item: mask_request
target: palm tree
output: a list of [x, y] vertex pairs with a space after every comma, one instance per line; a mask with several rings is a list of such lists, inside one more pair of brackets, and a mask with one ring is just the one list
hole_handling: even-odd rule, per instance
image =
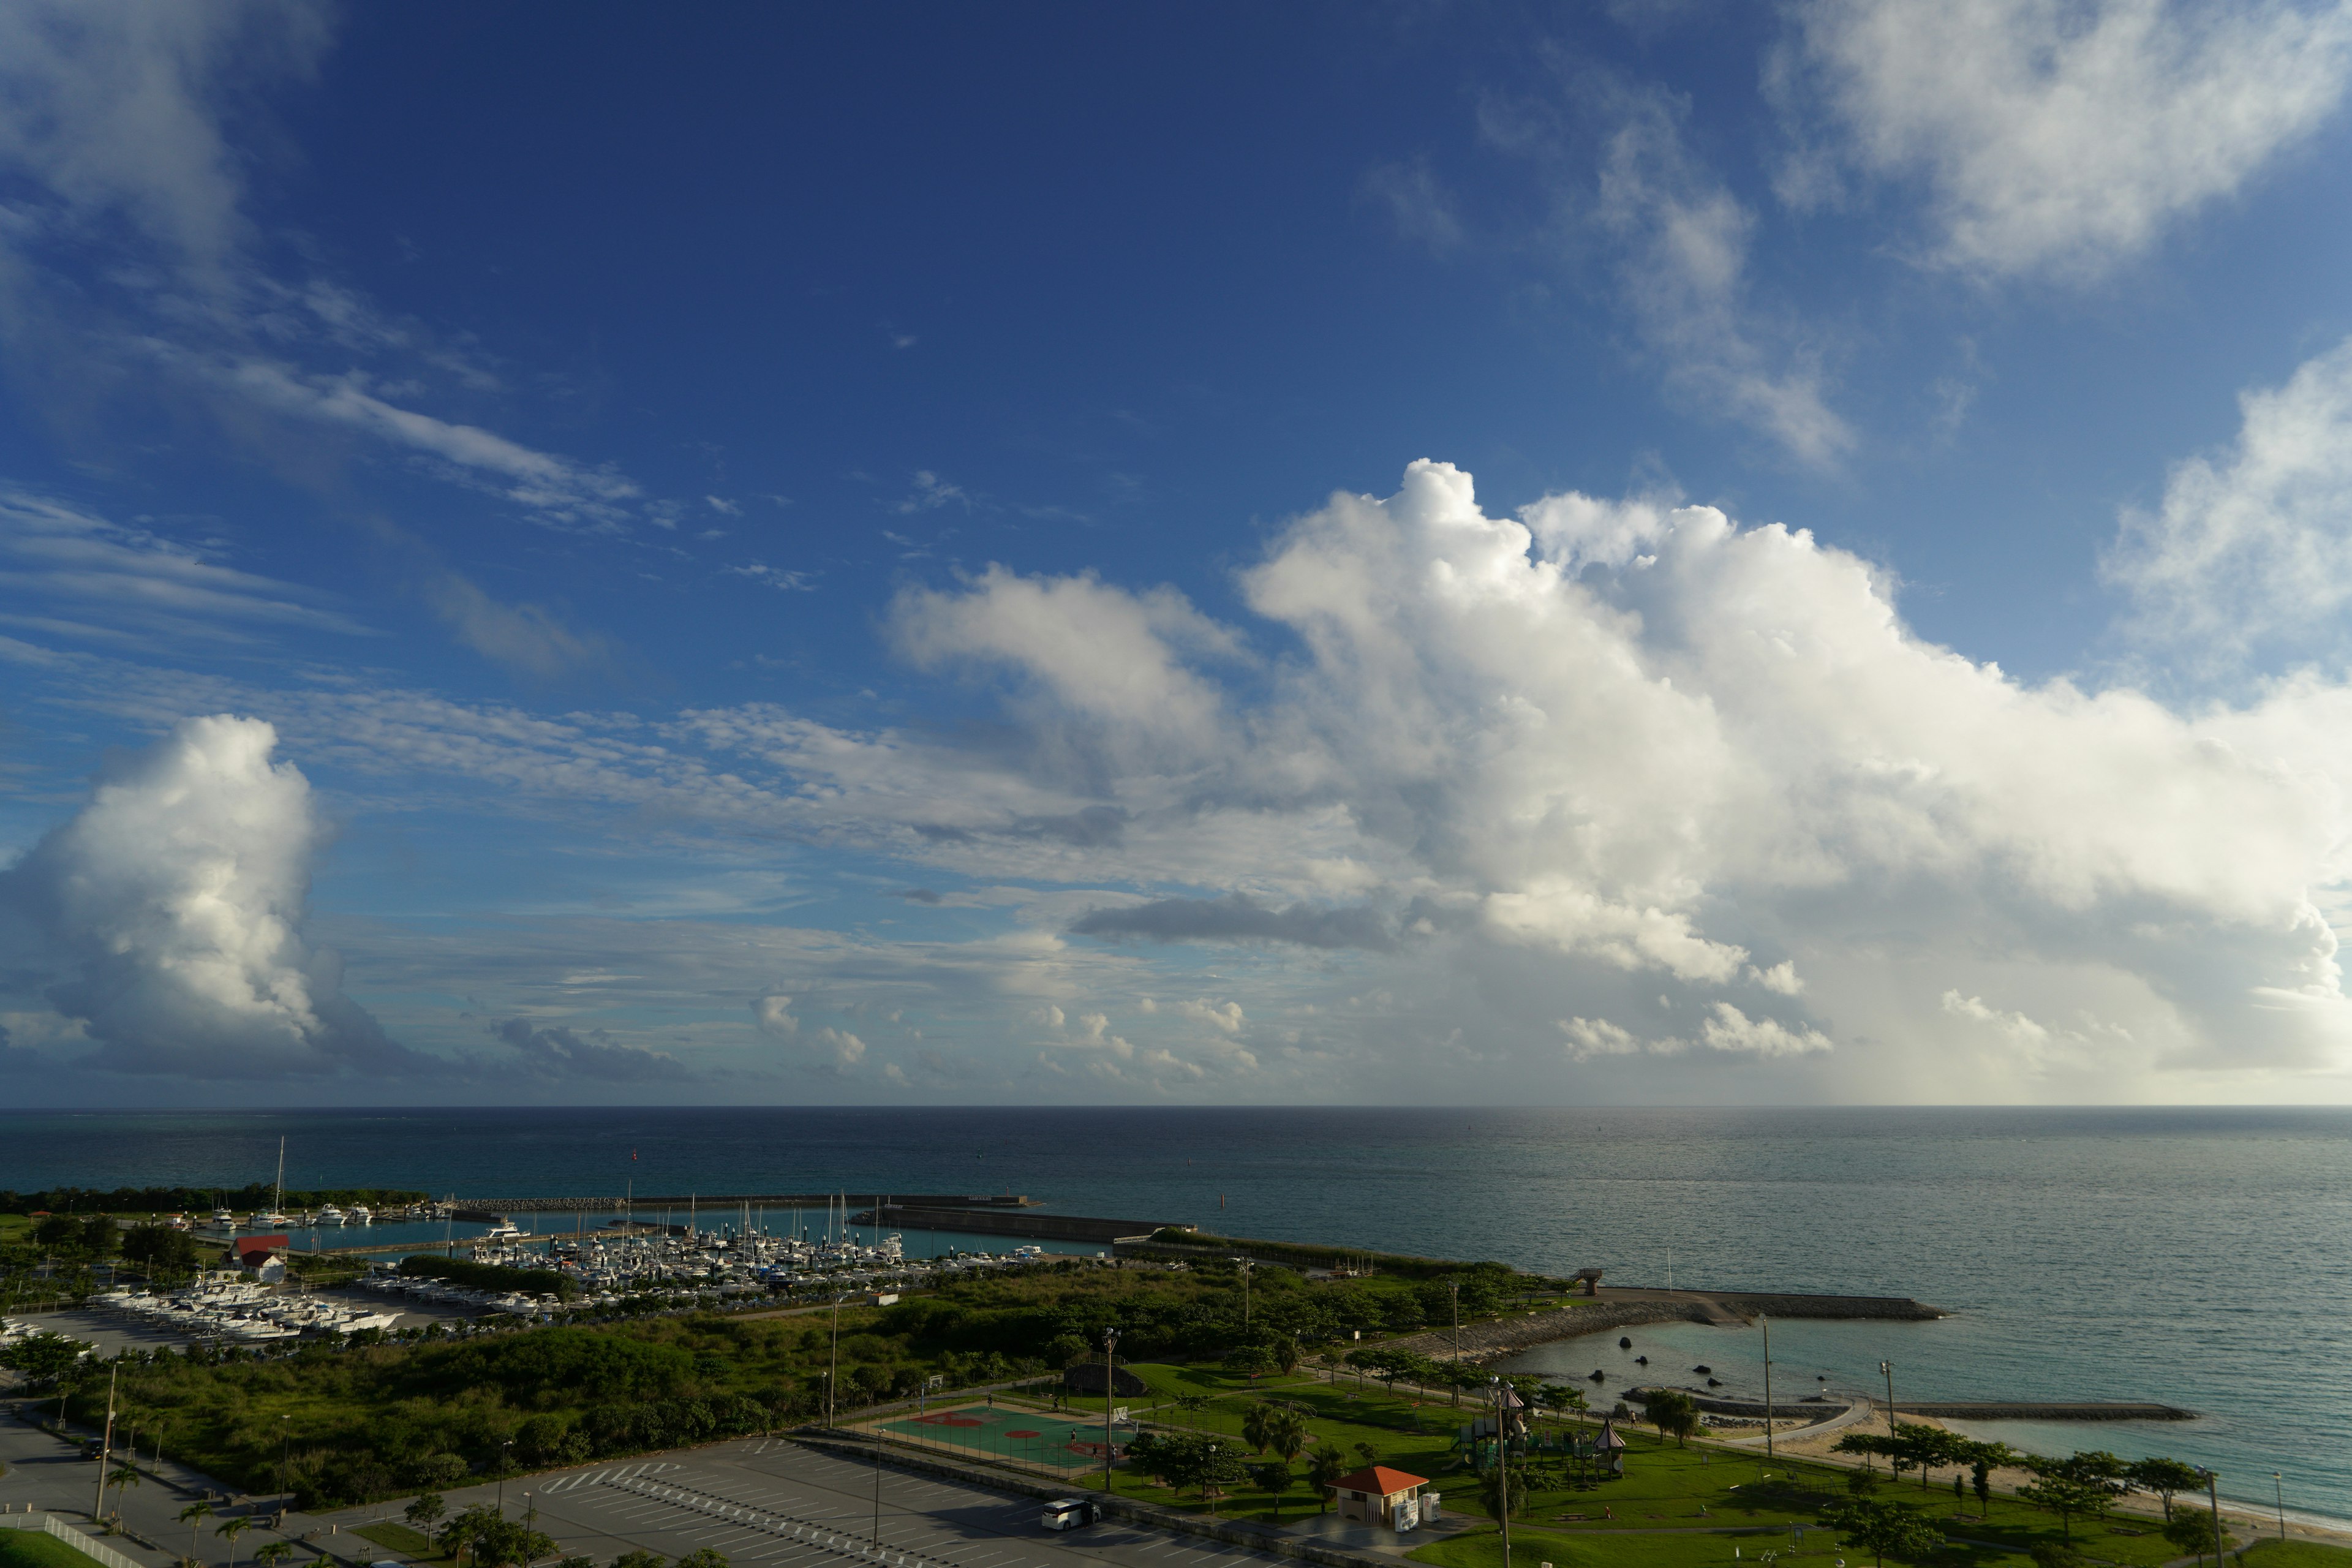
[[1331, 1487], [1340, 1477], [1349, 1473], [1351, 1468], [1344, 1455], [1337, 1449], [1336, 1444], [1321, 1445], [1308, 1465], [1307, 1480], [1318, 1491], [1318, 1515], [1328, 1510]]
[[215, 1533], [229, 1542], [229, 1560], [228, 1568], [235, 1568], [237, 1539], [252, 1527], [254, 1521], [249, 1516], [232, 1516], [217, 1527]]
[[1241, 1434], [1255, 1453], [1262, 1453], [1268, 1447], [1270, 1430], [1276, 1419], [1282, 1412], [1270, 1401], [1260, 1400], [1253, 1403], [1245, 1412], [1241, 1424]]
[[292, 1552], [292, 1542], [281, 1540], [266, 1543], [257, 1551], [255, 1562], [261, 1568], [273, 1568]]
[[118, 1516], [121, 1499], [121, 1489], [126, 1487], [134, 1487], [141, 1484], [142, 1477], [134, 1465], [125, 1462], [116, 1464], [108, 1478], [108, 1482], [116, 1491], [116, 1512]]
[[178, 1521], [191, 1524], [191, 1562], [195, 1558], [198, 1529], [204, 1520], [212, 1517], [214, 1510], [209, 1501], [198, 1500], [188, 1505], [178, 1512]]

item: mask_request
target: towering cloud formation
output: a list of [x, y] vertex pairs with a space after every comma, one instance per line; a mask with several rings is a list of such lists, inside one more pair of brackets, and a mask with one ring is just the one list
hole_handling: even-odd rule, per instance
[[[1459, 469], [1423, 461], [1391, 499], [1342, 495], [1292, 525], [1241, 583], [1248, 605], [1292, 650], [1259, 678], [1184, 705], [1110, 698], [1103, 660], [1152, 674], [1137, 693], [1210, 679], [1159, 626], [1187, 624], [1162, 593], [1129, 603], [992, 572], [945, 615], [930, 595], [901, 603], [925, 624], [921, 652], [1016, 666], [1040, 703], [1062, 695], [1056, 747], [1098, 725], [1105, 743], [1087, 757], [1128, 824], [1090, 868], [1207, 889], [1213, 897], [1102, 910], [1076, 921], [1077, 935], [1386, 950], [1366, 1031], [1527, 1056], [1541, 1041], [1572, 1059], [1702, 1054], [1825, 1073], [1855, 1096], [2154, 1092], [2163, 1068], [2341, 1069], [2352, 1035], [2324, 902], [2344, 876], [2347, 692], [2331, 685], [2283, 688], [2252, 708], [2181, 716], [2136, 690], [2028, 685], [1910, 635], [1872, 565], [1779, 525], [1740, 529], [1717, 510], [1552, 496], [1513, 519], [1486, 516]], [[978, 633], [1017, 612], [1029, 625], [1019, 641]], [[1935, 1086], [1933, 1075], [1979, 1068], [2012, 1075]], [[1084, 626], [1038, 625], [1082, 601]]]
[[341, 991], [337, 955], [306, 946], [300, 932], [310, 864], [325, 836], [306, 780], [292, 764], [271, 762], [277, 736], [269, 723], [224, 715], [189, 720], [100, 784], [80, 814], [48, 835], [0, 880], [0, 901], [20, 963], [48, 974], [47, 998], [100, 1045], [86, 1065], [119, 1071], [219, 1077], [397, 1070], [415, 1063]]

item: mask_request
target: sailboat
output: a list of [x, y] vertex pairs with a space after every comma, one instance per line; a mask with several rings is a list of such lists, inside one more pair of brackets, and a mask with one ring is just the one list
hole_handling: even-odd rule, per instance
[[273, 1192], [273, 1205], [270, 1211], [254, 1215], [253, 1223], [257, 1227], [268, 1229], [286, 1228], [291, 1222], [282, 1211], [283, 1171], [285, 1139], [281, 1136], [276, 1184]]

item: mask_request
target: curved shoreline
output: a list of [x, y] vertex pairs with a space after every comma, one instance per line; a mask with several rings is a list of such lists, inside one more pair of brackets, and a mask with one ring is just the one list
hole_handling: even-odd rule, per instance
[[[1727, 1326], [1746, 1325], [1760, 1313], [1788, 1319], [1927, 1321], [1950, 1315], [1940, 1309], [1906, 1298], [1651, 1289], [1604, 1289], [1589, 1302], [1466, 1325], [1460, 1331], [1461, 1359], [1477, 1360], [1622, 1327], [1670, 1321], [1689, 1321]], [[1456, 1344], [1453, 1331], [1438, 1329], [1387, 1342], [1385, 1346], [1452, 1360]]]

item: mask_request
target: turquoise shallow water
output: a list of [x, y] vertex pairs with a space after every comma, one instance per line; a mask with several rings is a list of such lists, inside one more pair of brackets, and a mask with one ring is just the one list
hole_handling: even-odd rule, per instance
[[[471, 1196], [618, 1193], [634, 1173], [637, 1192], [856, 1190], [1026, 1193], [1066, 1212], [1193, 1223], [1243, 1234], [1511, 1262], [1550, 1272], [1603, 1266], [1614, 1283], [1665, 1283], [1717, 1288], [1912, 1295], [1956, 1312], [1939, 1323], [1776, 1325], [1775, 1371], [1858, 1387], [1882, 1357], [1895, 1362], [1901, 1397], [2155, 1400], [2200, 1411], [2198, 1422], [2033, 1432], [2040, 1440], [2170, 1454], [2219, 1469], [2226, 1495], [2267, 1503], [2279, 1470], [2290, 1507], [2352, 1519], [2352, 1344], [2342, 1314], [2352, 1284], [2352, 1112], [2335, 1110], [593, 1110], [0, 1114], [0, 1187], [268, 1180], [280, 1134], [288, 1136], [289, 1185], [400, 1185]], [[1691, 1337], [1728, 1384], [1755, 1383], [1747, 1331], [1650, 1330]], [[1542, 1352], [1578, 1374], [1615, 1363], [1613, 1336]]]

